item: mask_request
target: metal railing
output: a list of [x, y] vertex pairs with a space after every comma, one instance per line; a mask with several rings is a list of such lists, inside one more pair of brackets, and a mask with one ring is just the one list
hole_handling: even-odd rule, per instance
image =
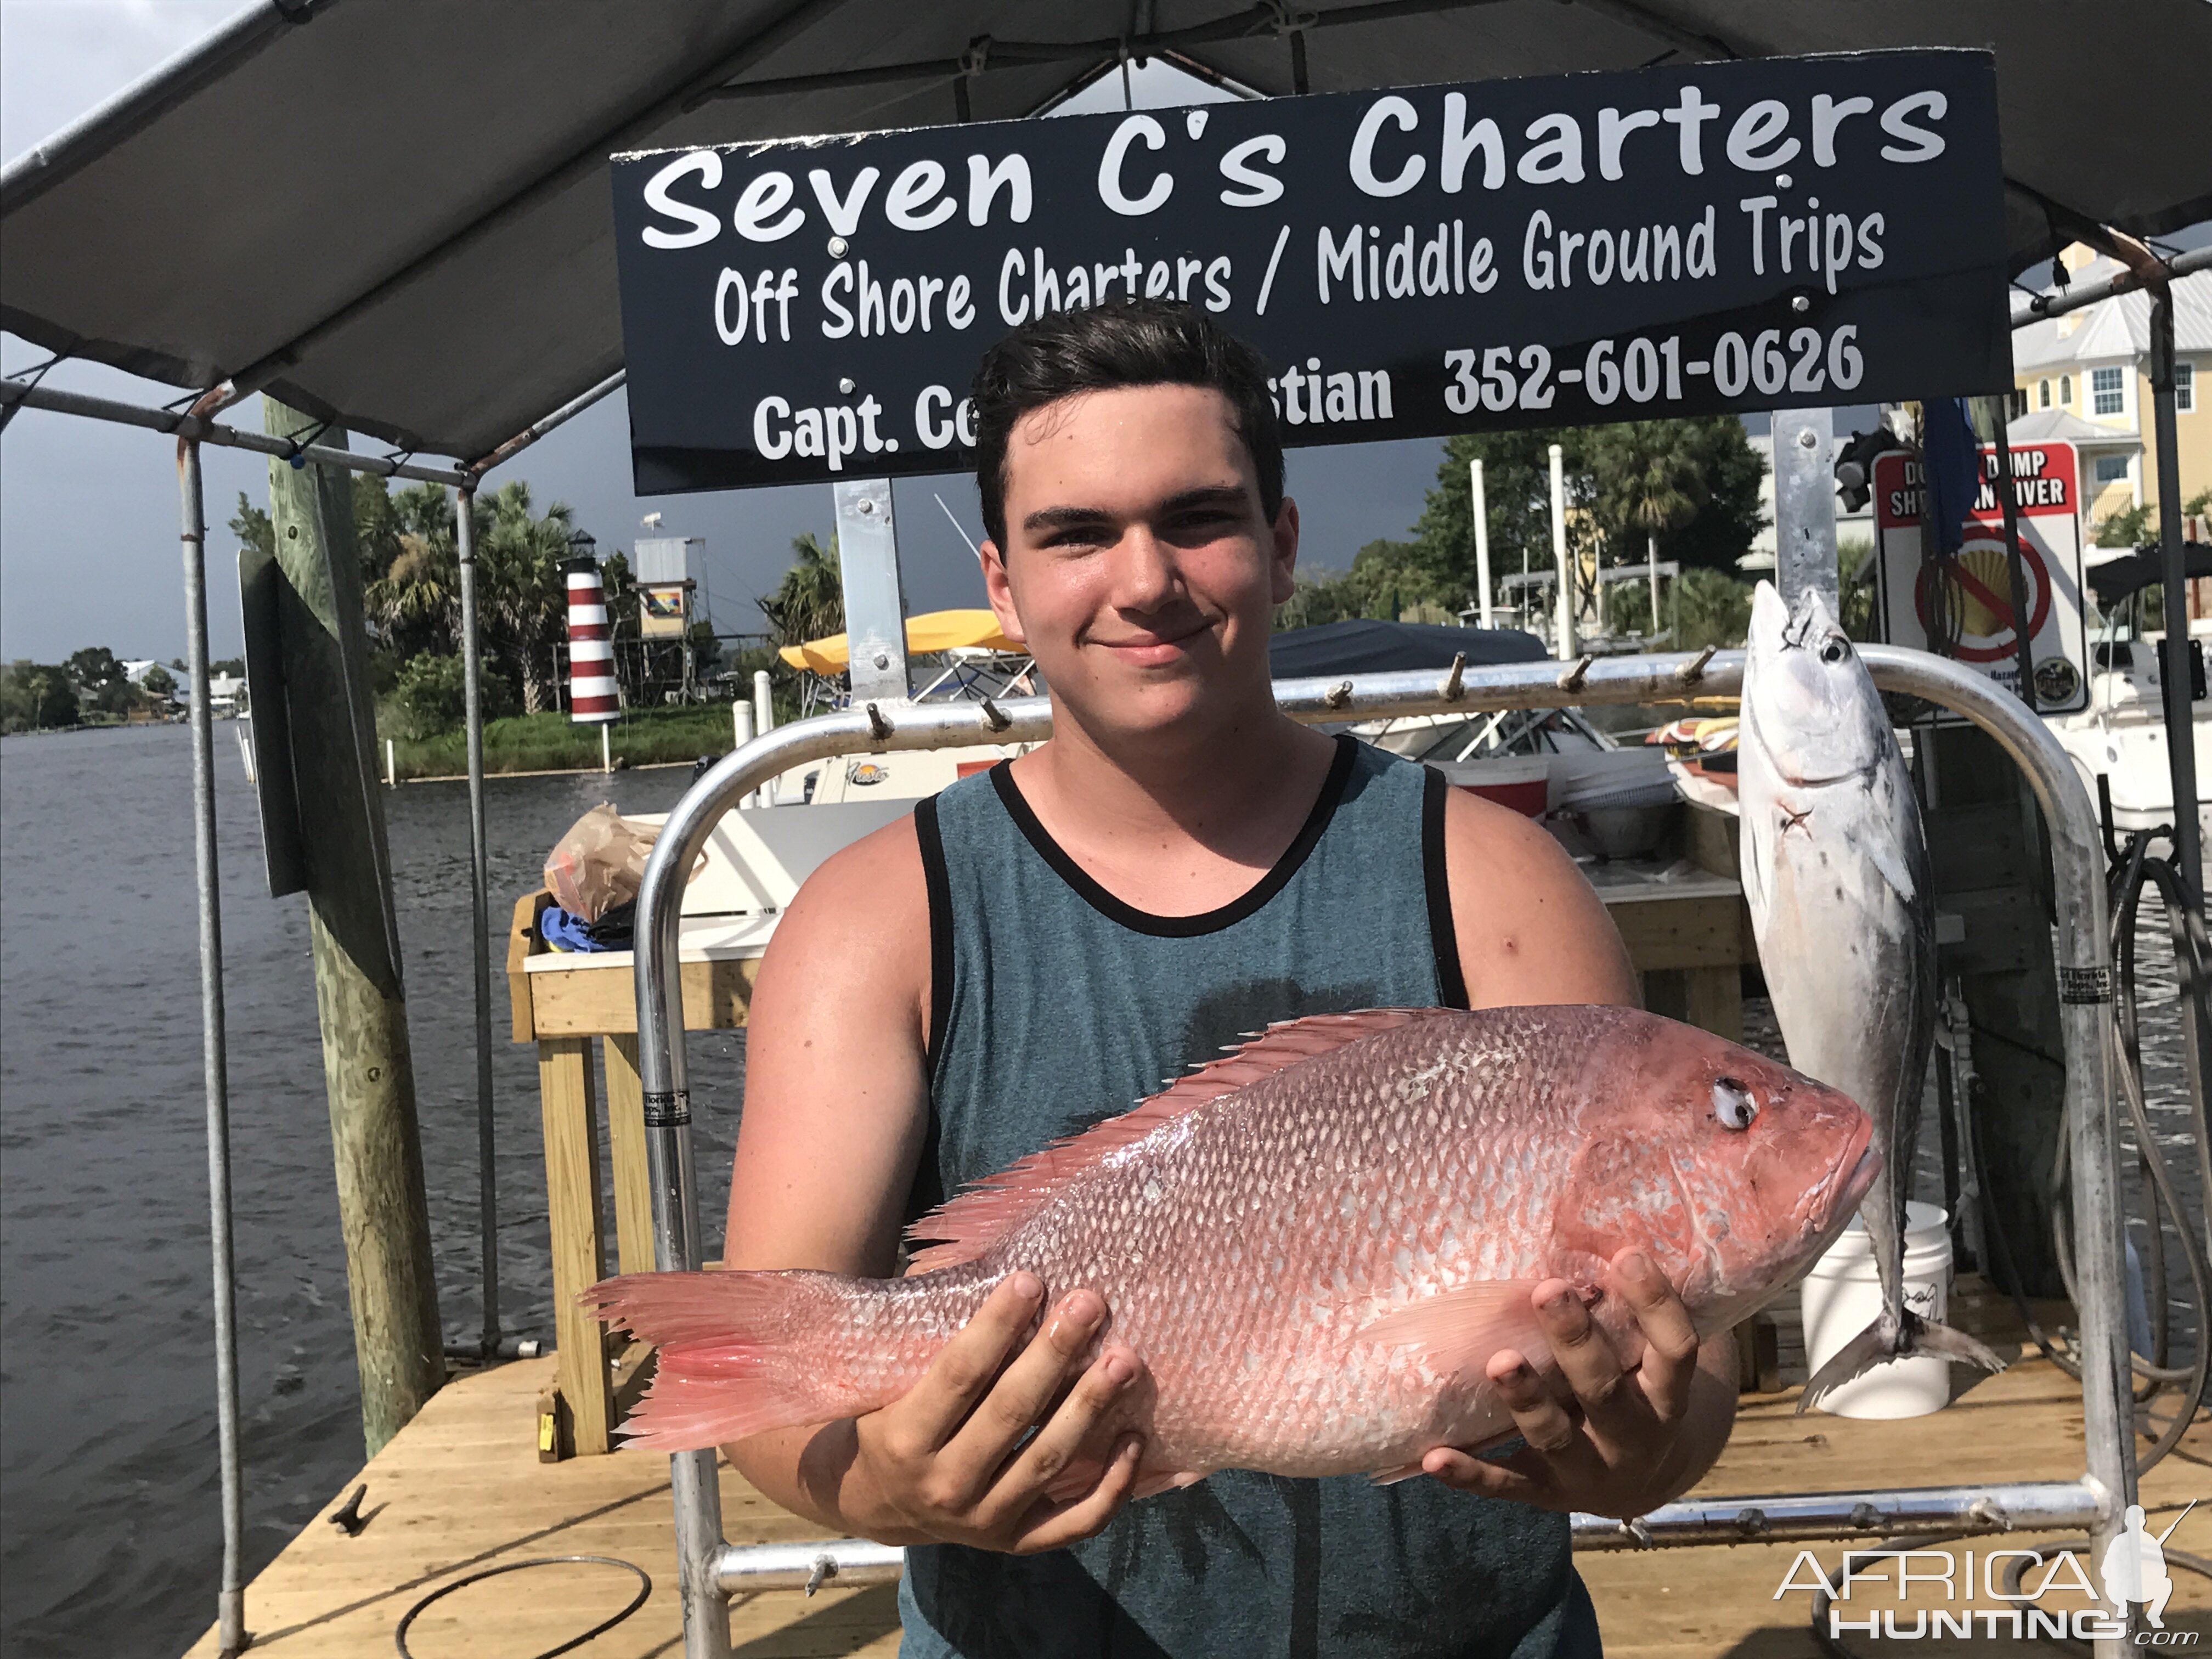
[[[1868, 645], [1861, 652], [1880, 688], [1939, 702], [1988, 731], [2027, 776], [2050, 826], [2055, 881], [2068, 1133], [2079, 1280], [2087, 1467], [2082, 1480], [1681, 1501], [1629, 1523], [1578, 1515], [1572, 1524], [1582, 1547], [1623, 1547], [2087, 1527], [2100, 1553], [2136, 1494], [2118, 1168], [2109, 1048], [2111, 988], [2101, 853], [2094, 816], [2056, 738], [2010, 694], [1972, 670], [1922, 652]], [[1051, 732], [1050, 703], [1041, 698], [997, 703], [876, 703], [782, 726], [726, 757], [690, 790], [665, 820], [639, 894], [635, 985], [657, 1268], [690, 1269], [700, 1260], [679, 983], [678, 941], [682, 880], [714, 825], [744, 795], [796, 763], [836, 755], [1041, 740]], [[1309, 723], [1578, 704], [1633, 703], [1741, 691], [1743, 653], [1684, 653], [1277, 682], [1277, 702], [1292, 718]], [[899, 1551], [859, 1539], [737, 1548], [724, 1542], [713, 1451], [676, 1453], [672, 1466], [686, 1659], [718, 1659], [728, 1650], [727, 1595], [735, 1590], [887, 1581], [898, 1576]], [[2100, 1641], [2102, 1659], [2118, 1659], [2121, 1643]]]

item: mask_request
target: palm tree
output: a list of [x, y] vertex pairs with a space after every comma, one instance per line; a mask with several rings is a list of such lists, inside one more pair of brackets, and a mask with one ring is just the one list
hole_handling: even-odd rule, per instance
[[526, 713], [542, 712], [553, 703], [551, 647], [565, 621], [566, 583], [562, 563], [570, 556], [573, 511], [566, 503], [553, 502], [541, 516], [534, 514], [527, 483], [518, 480], [503, 486], [488, 500], [478, 497], [477, 544], [485, 645], [498, 653], [520, 679]]
[[836, 635], [844, 629], [841, 568], [835, 535], [825, 550], [811, 531], [795, 537], [791, 544], [794, 559], [773, 592], [755, 601], [769, 623], [775, 645], [779, 648]]
[[[384, 647], [403, 662], [420, 654], [452, 655], [459, 652], [459, 575], [454, 507], [442, 487], [424, 483], [409, 486], [375, 504], [390, 558], [364, 584], [364, 609]], [[361, 492], [356, 490], [356, 517], [361, 516]]]

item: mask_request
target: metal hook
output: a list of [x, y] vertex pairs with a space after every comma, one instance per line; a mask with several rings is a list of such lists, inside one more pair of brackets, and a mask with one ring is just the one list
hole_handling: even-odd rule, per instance
[[1559, 690], [1570, 692], [1579, 691], [1583, 687], [1586, 675], [1595, 662], [1594, 654], [1584, 654], [1571, 669], [1561, 674], [1557, 682]]
[[1679, 684], [1686, 688], [1695, 685], [1703, 678], [1706, 667], [1718, 650], [1717, 645], [1707, 645], [1694, 660], [1678, 670], [1675, 677]]
[[1323, 696], [1324, 705], [1334, 709], [1340, 709], [1348, 706], [1351, 701], [1352, 690], [1352, 682], [1346, 680], [1329, 688]]
[[882, 714], [877, 703], [871, 702], [866, 707], [872, 737], [879, 742], [889, 739], [893, 734], [893, 727]]
[[811, 1598], [824, 1583], [836, 1576], [839, 1570], [838, 1564], [832, 1556], [825, 1553], [816, 1557], [812, 1563], [811, 1571], [804, 1589], [805, 1595]]
[[985, 696], [981, 702], [985, 725], [992, 732], [1003, 732], [1012, 725], [1011, 719], [990, 697]]
[[1446, 700], [1455, 702], [1461, 700], [1464, 695], [1464, 672], [1467, 657], [1463, 652], [1455, 653], [1448, 675], [1441, 689], [1441, 694]]

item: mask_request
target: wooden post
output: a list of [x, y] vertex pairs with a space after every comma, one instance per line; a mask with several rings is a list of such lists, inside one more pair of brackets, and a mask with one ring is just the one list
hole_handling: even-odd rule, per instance
[[624, 1273], [651, 1272], [654, 1267], [650, 1182], [643, 1112], [643, 1097], [638, 1073], [638, 1040], [635, 1033], [607, 1036], [604, 1041], [610, 1152], [615, 1201], [619, 1271]]
[[[444, 1381], [443, 1357], [389, 861], [376, 765], [349, 475], [342, 471], [271, 459], [270, 498], [278, 582], [276, 625], [310, 922], [311, 940], [367, 1449], [374, 1456]], [[267, 430], [287, 436], [316, 432], [314, 418], [264, 398]], [[315, 441], [342, 446], [345, 434], [324, 429]]]
[[582, 1455], [600, 1455], [610, 1450], [612, 1406], [606, 1327], [576, 1304], [577, 1296], [605, 1275], [592, 1066], [592, 1038], [582, 1036], [539, 1040], [541, 1112], [547, 1176], [555, 1321], [560, 1389], [573, 1425], [573, 1449]]

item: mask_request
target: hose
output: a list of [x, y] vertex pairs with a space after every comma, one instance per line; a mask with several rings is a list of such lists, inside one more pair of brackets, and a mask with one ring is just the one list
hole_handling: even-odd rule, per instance
[[[2185, 1019], [2206, 1018], [2206, 954], [2193, 928], [2180, 875], [2169, 859], [2149, 855], [2153, 841], [2172, 838], [2169, 829], [2139, 830], [2121, 848], [2112, 845], [2108, 823], [2107, 847], [2115, 855], [2108, 879], [2112, 951], [2117, 969], [2114, 1012], [2121, 1090], [2136, 1138], [2148, 1215], [2147, 1292], [2154, 1310], [2149, 1355], [2130, 1354], [2137, 1382], [2133, 1398], [2154, 1426], [2160, 1420], [2148, 1407], [2165, 1389], [2181, 1383], [2181, 1408], [2159, 1428], [2150, 1450], [2137, 1460], [2138, 1477], [2171, 1453], [2191, 1424], [2212, 1376], [2212, 1272], [2153, 1133], [2142, 1080], [2141, 1034], [2136, 1000], [2136, 925], [2143, 887], [2154, 884], [2167, 918]], [[2027, 1302], [2002, 1218], [1994, 1206], [1984, 1204], [1983, 1213], [2001, 1284], [2042, 1354], [2077, 1382], [2081, 1370], [2069, 1350], [2039, 1324]], [[2192, 1363], [2179, 1367], [2166, 1364], [2172, 1332], [2165, 1236], [2166, 1221], [2172, 1222], [2192, 1291], [2197, 1331]], [[2052, 1188], [2062, 1195], [2052, 1216], [2054, 1252], [2069, 1297], [2079, 1305], [2071, 1257], [2070, 1218], [2063, 1199], [2069, 1168], [2066, 1140], [2062, 1136], [2054, 1164]], [[2187, 1070], [2193, 1132], [2201, 1147], [2208, 1133], [2203, 1080], [2193, 1066]], [[1973, 1154], [1983, 1192], [1990, 1182], [1978, 1137], [1972, 1137]]]
[[622, 1623], [641, 1607], [652, 1594], [652, 1580], [643, 1569], [627, 1560], [598, 1554], [572, 1554], [529, 1559], [487, 1567], [450, 1581], [421, 1598], [406, 1610], [395, 1626], [394, 1641], [401, 1659], [416, 1659], [406, 1644], [407, 1632], [417, 1616], [438, 1600], [471, 1584], [501, 1574], [558, 1565], [581, 1564], [604, 1565], [625, 1570], [635, 1575], [640, 1586], [630, 1601], [613, 1615], [570, 1639], [534, 1656], [532, 1659], [551, 1659], [578, 1648]]

